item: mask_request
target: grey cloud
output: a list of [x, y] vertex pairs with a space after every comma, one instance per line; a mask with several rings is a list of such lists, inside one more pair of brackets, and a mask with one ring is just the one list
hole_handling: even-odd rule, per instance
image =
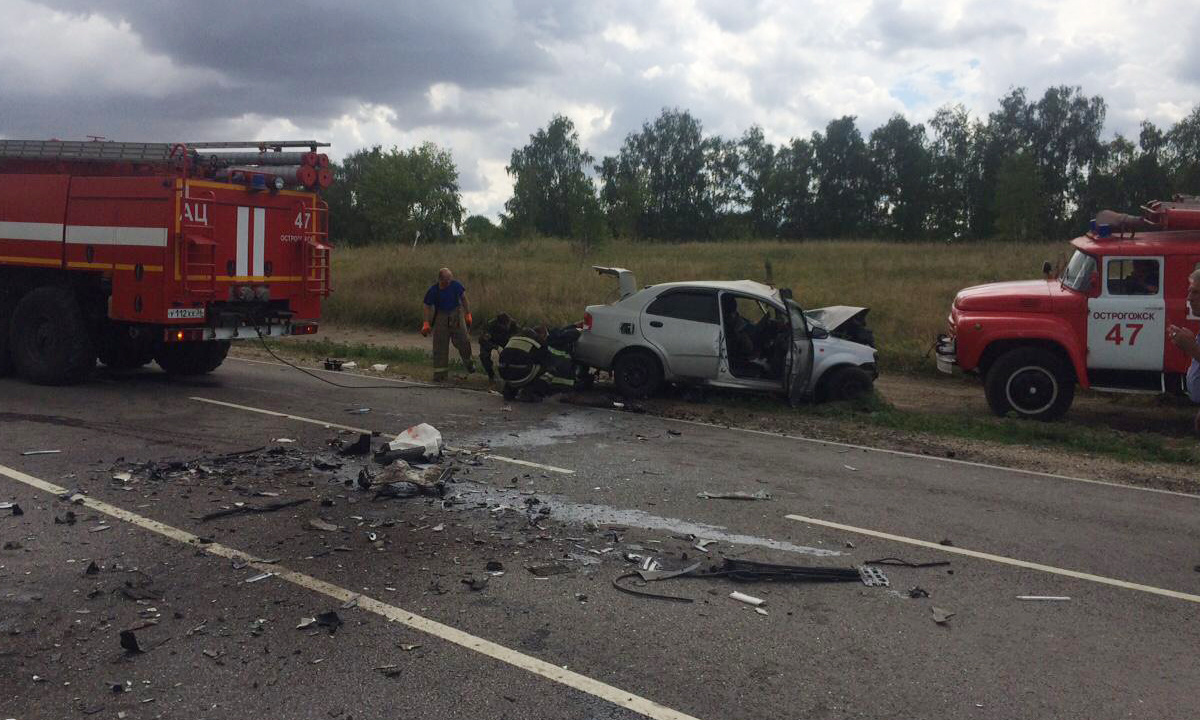
[[875, 0], [864, 22], [868, 37], [880, 41], [886, 53], [894, 53], [916, 48], [927, 49], [940, 49], [956, 47], [968, 47], [983, 40], [1025, 37], [1025, 28], [1013, 21], [992, 16], [985, 5], [976, 3], [966, 9], [963, 20], [949, 26], [943, 26], [937, 10], [919, 7], [909, 9], [902, 6], [900, 0]]

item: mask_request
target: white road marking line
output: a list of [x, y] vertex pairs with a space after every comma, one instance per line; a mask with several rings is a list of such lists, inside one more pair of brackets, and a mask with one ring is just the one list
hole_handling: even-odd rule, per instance
[[[372, 430], [339, 424], [271, 410], [221, 401], [207, 398], [193, 396], [188, 399], [205, 403], [297, 421], [313, 424], [328, 428], [335, 428], [368, 434], [374, 434]], [[523, 460], [490, 454], [482, 456], [488, 459], [529, 467], [541, 469], [562, 474], [574, 474], [574, 470]], [[468, 450], [446, 445], [446, 449], [452, 452], [471, 452]]]
[[664, 417], [660, 419], [670, 422], [777, 438], [830, 446], [861, 450], [942, 463], [962, 465], [1029, 475], [1038, 477], [1084, 483], [1122, 489], [1161, 494], [1196, 499], [1200, 499], [1200, 494], [1181, 492], [1064, 475], [957, 459], [940, 457], [891, 449], [874, 447], [745, 428], [730, 427], [704, 422]]
[[862, 534], [878, 538], [994, 562], [1088, 581], [1120, 588], [1139, 591], [1200, 604], [1200, 595], [1190, 594], [1052, 566], [1015, 559], [983, 552], [887, 533], [804, 516], [788, 514], [787, 519], [849, 532]]
[[367, 434], [373, 434], [373, 430], [318, 420], [301, 416], [260, 408], [236, 404], [212, 399], [192, 396], [188, 399], [219, 406], [278, 417], [322, 426], [321, 427], [342, 429]]
[[[692, 716], [573, 671], [558, 666], [375, 599], [276, 564], [267, 564], [250, 561], [249, 565], [263, 572], [273, 572], [279, 578], [342, 602], [357, 598], [359, 608], [528, 672], [606, 701], [655, 720], [698, 720]], [[219, 543], [201, 543], [196, 535], [99, 500], [84, 496], [81, 505], [219, 557], [243, 560], [251, 555]], [[61, 495], [68, 493], [67, 489], [0, 464], [0, 474], [46, 493]]]
[[[513, 464], [546, 470], [563, 474], [574, 474], [575, 471], [554, 466], [496, 455], [483, 455], [487, 459], [496, 460]], [[448, 447], [447, 449], [458, 452], [464, 452], [464, 450]]]

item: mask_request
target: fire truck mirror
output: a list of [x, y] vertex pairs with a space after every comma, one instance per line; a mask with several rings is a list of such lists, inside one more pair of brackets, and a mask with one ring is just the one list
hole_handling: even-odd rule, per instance
[[1042, 267], [1042, 271], [1043, 275], [1049, 278], [1052, 272], [1052, 264], [1048, 261], [1044, 261]]

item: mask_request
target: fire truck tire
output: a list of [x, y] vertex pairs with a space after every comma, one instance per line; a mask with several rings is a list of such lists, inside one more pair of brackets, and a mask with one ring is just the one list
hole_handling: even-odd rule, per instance
[[10, 347], [10, 327], [12, 314], [12, 307], [8, 298], [0, 296], [0, 377], [5, 377], [11, 375], [13, 371], [13, 365]]
[[100, 362], [110, 369], [117, 370], [133, 370], [144, 366], [154, 359], [154, 352], [152, 343], [138, 338], [131, 337], [120, 328], [112, 327], [108, 329], [109, 335], [100, 342], [97, 349]]
[[19, 375], [31, 382], [43, 385], [63, 385], [77, 383], [85, 379], [95, 366], [96, 356], [92, 340], [74, 292], [69, 288], [57, 286], [43, 286], [28, 292], [16, 305], [11, 322], [9, 344], [13, 363]]
[[1075, 381], [1069, 369], [1055, 353], [1037, 346], [1011, 349], [999, 356], [991, 366], [985, 380], [985, 393], [990, 407], [996, 415], [1005, 416], [1011, 413], [1021, 418], [1048, 421], [1054, 420], [1066, 413], [1073, 401], [1075, 389]]
[[171, 375], [184, 376], [207, 374], [221, 365], [226, 357], [230, 348], [230, 341], [202, 341], [198, 342], [165, 343], [160, 345], [155, 355], [155, 360], [162, 369]]

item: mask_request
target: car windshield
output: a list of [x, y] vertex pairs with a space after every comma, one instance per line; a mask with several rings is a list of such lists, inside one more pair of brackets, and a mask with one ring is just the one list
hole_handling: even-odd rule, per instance
[[1077, 249], [1061, 276], [1061, 280], [1063, 287], [1083, 293], [1088, 293], [1092, 276], [1098, 267], [1095, 258]]

